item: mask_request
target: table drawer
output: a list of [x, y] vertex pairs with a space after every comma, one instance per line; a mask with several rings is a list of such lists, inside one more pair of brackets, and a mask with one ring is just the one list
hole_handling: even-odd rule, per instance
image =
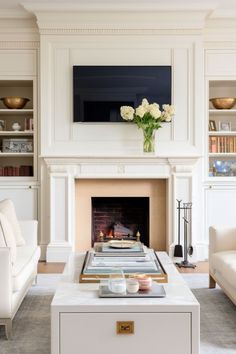
[[[185, 354], [191, 354], [191, 313], [60, 313], [60, 354], [119, 354], [123, 353], [138, 354], [149, 353], [168, 354], [178, 353]], [[121, 322], [119, 329], [124, 334], [117, 334], [117, 322]], [[133, 324], [133, 333], [131, 333]]]

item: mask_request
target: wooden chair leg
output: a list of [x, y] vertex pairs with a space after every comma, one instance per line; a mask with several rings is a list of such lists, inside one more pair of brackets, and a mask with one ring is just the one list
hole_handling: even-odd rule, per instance
[[215, 288], [216, 286], [216, 282], [210, 274], [209, 276], [209, 288]]

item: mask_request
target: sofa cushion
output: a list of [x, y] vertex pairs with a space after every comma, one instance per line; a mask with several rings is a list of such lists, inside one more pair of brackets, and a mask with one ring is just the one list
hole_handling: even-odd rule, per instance
[[215, 253], [212, 255], [212, 259], [211, 264], [212, 262], [212, 268], [214, 273], [218, 272], [221, 276], [225, 278], [232, 286], [236, 287], [236, 251], [232, 250], [230, 251], [224, 251]]
[[12, 228], [6, 217], [0, 211], [0, 247], [8, 247], [10, 250], [11, 260], [12, 264], [14, 264], [16, 260], [16, 242]]
[[40, 249], [38, 246], [30, 245], [24, 245], [26, 246], [17, 247], [17, 254], [16, 261], [13, 267], [12, 274], [12, 281], [13, 291], [19, 291], [34, 274], [34, 269], [35, 271], [35, 276], [36, 274], [37, 269], [37, 265], [40, 255]]
[[5, 216], [8, 220], [11, 226], [16, 240], [16, 244], [17, 246], [21, 246], [25, 244], [25, 241], [22, 235], [20, 227], [16, 214], [14, 205], [12, 201], [8, 199], [6, 199], [1, 201], [0, 202], [0, 212], [5, 215]]

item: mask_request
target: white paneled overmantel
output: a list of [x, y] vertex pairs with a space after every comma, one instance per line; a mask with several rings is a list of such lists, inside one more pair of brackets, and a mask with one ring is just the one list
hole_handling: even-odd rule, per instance
[[[195, 205], [195, 211], [199, 207], [198, 202], [194, 169], [199, 157], [177, 158], [178, 157], [165, 158], [129, 156], [131, 157], [87, 157], [79, 158], [71, 157], [63, 158], [49, 157], [45, 159], [46, 165], [48, 172], [48, 192], [50, 196], [49, 209], [48, 213], [50, 222], [49, 226], [50, 242], [47, 249], [47, 261], [52, 262], [65, 261], [70, 251], [75, 249], [75, 227], [76, 223], [75, 216], [75, 181], [81, 179], [167, 179], [167, 185], [167, 231], [166, 239], [168, 251], [172, 252], [177, 237], [176, 212], [176, 199], [181, 199], [185, 201], [192, 201]], [[197, 232], [193, 231], [193, 243], [199, 254], [198, 237], [199, 227]], [[193, 230], [196, 230], [199, 223], [198, 217], [194, 211], [193, 220]]]
[[[191, 155], [201, 153], [201, 137], [202, 121], [195, 118], [203, 115], [203, 56], [201, 36], [205, 18], [209, 11], [209, 6], [204, 6], [202, 10], [195, 8], [179, 9], [179, 5], [166, 9], [164, 4], [148, 4], [144, 6], [137, 6], [134, 11], [133, 6], [127, 4], [99, 5], [57, 4], [56, 9], [53, 4], [24, 4], [27, 9], [36, 15], [40, 33], [41, 51], [41, 156], [93, 155], [98, 154], [104, 155], [107, 151], [117, 154], [132, 155], [140, 154], [142, 150], [142, 134], [133, 124], [115, 123], [117, 124], [73, 123], [72, 65], [172, 65], [172, 101], [176, 108], [175, 120], [170, 124], [165, 124], [156, 136], [156, 144], [159, 156], [178, 154]], [[199, 87], [197, 98], [194, 92]]]

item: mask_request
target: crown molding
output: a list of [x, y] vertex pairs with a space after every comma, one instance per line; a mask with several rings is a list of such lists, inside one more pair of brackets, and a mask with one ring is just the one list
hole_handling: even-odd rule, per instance
[[2, 9], [1, 7], [0, 14], [0, 19], [33, 19], [31, 18], [35, 16], [32, 16], [29, 12], [22, 8], [16, 9]]
[[80, 30], [116, 29], [121, 30], [136, 30], [140, 29], [147, 30], [167, 30], [182, 29], [199, 30], [204, 28], [206, 19], [212, 10], [208, 6], [204, 9], [199, 9], [196, 5], [194, 9], [185, 7], [178, 5], [171, 7], [163, 4], [150, 3], [140, 4], [120, 3], [100, 4], [99, 5], [88, 3], [89, 4], [51, 3], [23, 3], [24, 8], [31, 13], [35, 15], [37, 19], [37, 23], [41, 33], [55, 29], [57, 33], [61, 30], [65, 32]]

